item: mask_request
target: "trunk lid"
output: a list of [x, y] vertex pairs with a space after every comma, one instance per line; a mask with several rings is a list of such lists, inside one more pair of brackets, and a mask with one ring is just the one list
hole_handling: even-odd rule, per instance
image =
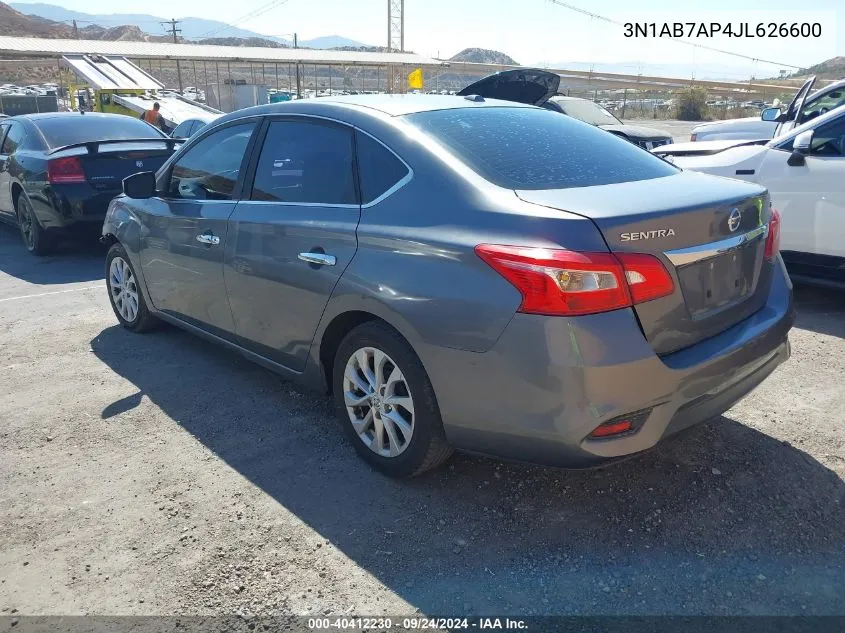
[[659, 257], [673, 278], [676, 287], [671, 295], [636, 305], [634, 309], [646, 337], [657, 354], [669, 354], [718, 334], [762, 308], [768, 296], [774, 265], [764, 257], [768, 220], [770, 215], [768, 193], [758, 185], [690, 172], [681, 173], [663, 178], [593, 187], [550, 190], [520, 190], [516, 194], [525, 201], [578, 214], [593, 220], [612, 252], [648, 253]]
[[499, 72], [485, 77], [469, 85], [456, 94], [460, 96], [477, 95], [486, 98], [516, 102], [531, 105], [540, 106], [557, 93], [560, 82], [560, 76], [540, 69], [521, 68]]
[[146, 171], [156, 172], [170, 156], [173, 152], [164, 141], [150, 140], [152, 141], [127, 141], [116, 143], [90, 144], [62, 149], [51, 153], [50, 159], [76, 156], [79, 160], [88, 183], [97, 190], [120, 192], [124, 178], [135, 173]]

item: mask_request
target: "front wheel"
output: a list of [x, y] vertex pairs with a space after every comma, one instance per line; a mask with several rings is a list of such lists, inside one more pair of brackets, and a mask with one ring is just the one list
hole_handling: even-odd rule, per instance
[[118, 243], [111, 246], [106, 257], [106, 282], [111, 305], [116, 316], [123, 327], [135, 332], [144, 332], [155, 326], [157, 321], [147, 308], [143, 295], [138, 287], [138, 281], [127, 254], [123, 246]]
[[439, 410], [430, 380], [414, 351], [396, 331], [381, 322], [369, 322], [356, 327], [344, 339], [338, 348], [333, 369], [333, 392], [337, 411], [348, 437], [360, 455], [370, 464], [387, 475], [399, 477], [415, 476], [440, 465], [451, 455], [452, 449], [446, 442]]

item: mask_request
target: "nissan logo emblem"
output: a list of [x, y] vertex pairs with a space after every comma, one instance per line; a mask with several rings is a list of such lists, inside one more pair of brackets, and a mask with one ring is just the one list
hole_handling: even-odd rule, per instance
[[740, 210], [738, 208], [734, 208], [731, 212], [728, 221], [728, 227], [731, 232], [735, 232], [739, 227], [741, 223], [742, 218]]

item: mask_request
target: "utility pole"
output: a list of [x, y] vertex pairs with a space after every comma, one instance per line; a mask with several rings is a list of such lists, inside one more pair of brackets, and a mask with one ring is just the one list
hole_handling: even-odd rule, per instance
[[[302, 99], [301, 88], [301, 83], [300, 66], [299, 61], [296, 61], [295, 67], [296, 75], [296, 81], [297, 99]], [[294, 49], [298, 49], [298, 37], [297, 33], [293, 33], [293, 45]]]
[[[183, 31], [177, 27], [180, 21], [172, 18], [169, 22], [162, 22], [161, 24], [169, 28], [174, 43], [178, 43], [178, 34]], [[180, 61], [177, 57], [176, 62], [178, 85], [180, 94], [182, 93], [183, 89]]]

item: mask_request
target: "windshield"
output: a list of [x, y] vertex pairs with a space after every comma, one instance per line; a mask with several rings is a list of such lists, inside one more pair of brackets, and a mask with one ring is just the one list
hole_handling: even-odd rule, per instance
[[114, 140], [147, 139], [163, 137], [162, 133], [157, 129], [137, 118], [119, 115], [111, 116], [93, 116], [87, 115], [73, 116], [58, 115], [53, 117], [39, 119], [36, 123], [50, 147], [53, 148], [100, 140]]
[[620, 121], [604, 108], [592, 101], [577, 99], [570, 100], [554, 100], [562, 109], [564, 113], [568, 115], [592, 125], [615, 125], [620, 124]]
[[654, 155], [621, 138], [574, 119], [549, 110], [530, 108], [485, 107], [438, 110], [405, 115], [407, 120], [446, 147], [459, 159], [487, 180], [499, 186], [514, 189], [557, 189], [593, 186], [651, 179], [676, 174], [678, 170]]

